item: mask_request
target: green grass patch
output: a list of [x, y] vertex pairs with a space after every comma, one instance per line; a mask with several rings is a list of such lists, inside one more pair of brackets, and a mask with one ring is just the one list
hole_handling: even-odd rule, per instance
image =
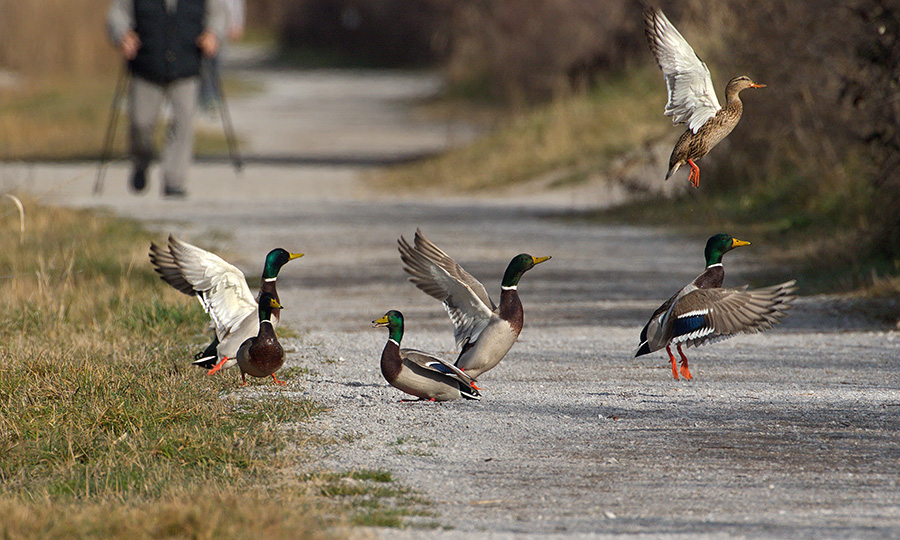
[[[359, 470], [339, 473], [320, 473], [308, 476], [308, 480], [319, 485], [319, 493], [331, 500], [340, 501], [352, 524], [359, 526], [378, 527], [397, 527], [419, 526], [423, 518], [434, 518], [436, 514], [430, 507], [430, 503], [408, 488], [396, 484], [391, 472], [380, 470]], [[435, 521], [430, 520], [426, 526], [431, 527]]]
[[132, 222], [76, 211], [47, 208], [26, 201], [26, 240], [20, 247], [16, 219], [0, 221], [0, 371], [0, 538], [155, 538], [160, 537], [247, 538], [262, 526], [272, 538], [341, 538], [342, 508], [310, 493], [307, 482], [285, 482], [282, 470], [293, 465], [316, 440], [302, 431], [302, 423], [324, 410], [312, 401], [291, 398], [272, 386], [262, 387], [261, 399], [244, 399], [233, 374], [211, 378], [188, 364], [208, 321], [197, 303], [158, 281], [147, 262], [148, 235]]

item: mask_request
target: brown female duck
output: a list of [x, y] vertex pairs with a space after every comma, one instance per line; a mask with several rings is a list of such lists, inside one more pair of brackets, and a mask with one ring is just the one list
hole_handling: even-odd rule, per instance
[[731, 79], [726, 86], [726, 104], [724, 108], [719, 105], [707, 67], [659, 8], [649, 7], [644, 9], [645, 32], [652, 52], [664, 76], [667, 88], [668, 98], [664, 114], [673, 117], [673, 122], [687, 124], [688, 128], [680, 137], [671, 154], [666, 179], [670, 177], [686, 162], [691, 168], [689, 179], [693, 187], [699, 187], [699, 167], [693, 162], [704, 156], [734, 129], [742, 116], [742, 103], [738, 94], [746, 88], [762, 88], [767, 85], [754, 83], [749, 77], [741, 76]]
[[259, 378], [271, 376], [276, 384], [286, 384], [276, 378], [275, 372], [282, 367], [284, 360], [284, 351], [277, 338], [271, 318], [273, 310], [283, 308], [271, 293], [263, 293], [259, 300], [259, 330], [257, 336], [244, 340], [237, 353], [237, 363], [241, 371], [242, 382], [246, 385], [246, 374]]
[[[291, 253], [279, 247], [268, 252], [261, 277], [259, 296], [254, 299], [243, 273], [236, 267], [214, 254], [169, 235], [168, 243], [159, 245], [151, 242], [150, 257], [154, 269], [164, 281], [185, 294], [197, 297], [204, 310], [209, 314], [215, 331], [215, 338], [203, 351], [195, 355], [194, 365], [208, 369], [210, 374], [235, 365], [237, 351], [244, 341], [258, 334], [258, 301], [264, 293], [269, 293], [277, 300], [276, 280], [281, 267], [291, 260], [302, 257], [303, 253]], [[277, 326], [280, 309], [274, 308], [271, 312], [272, 323]]]

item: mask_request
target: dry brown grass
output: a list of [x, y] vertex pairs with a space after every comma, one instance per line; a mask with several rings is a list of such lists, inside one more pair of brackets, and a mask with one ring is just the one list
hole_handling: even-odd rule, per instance
[[614, 157], [639, 146], [647, 140], [666, 134], [671, 128], [661, 114], [666, 99], [656, 72], [644, 68], [629, 75], [608, 80], [592, 93], [554, 101], [515, 116], [499, 128], [469, 145], [424, 162], [387, 171], [378, 180], [393, 188], [412, 187], [452, 192], [497, 188], [532, 179], [547, 172], [565, 169], [572, 179], [607, 170]]
[[273, 538], [341, 538], [342, 511], [316, 493], [317, 484], [283, 471], [305, 457], [309, 444], [317, 444], [298, 427], [286, 432], [282, 422], [297, 426], [322, 409], [309, 401], [290, 399], [273, 389], [258, 400], [242, 400], [232, 376], [209, 377], [188, 365], [190, 356], [204, 340], [205, 315], [194, 302], [161, 283], [147, 264], [148, 235], [132, 222], [77, 211], [47, 208], [26, 200], [26, 237], [23, 246], [18, 244], [18, 220], [14, 211], [0, 214], [0, 456], [0, 538], [248, 538], [262, 531]]
[[119, 59], [108, 42], [105, 27], [105, 19], [110, 0], [0, 0], [0, 67], [28, 75], [88, 74], [107, 73], [114, 69]]
[[[100, 155], [116, 82], [112, 76], [72, 78], [49, 77], [31, 80], [12, 88], [0, 88], [0, 160], [88, 157], [96, 158]], [[125, 137], [126, 125], [124, 121], [119, 125], [115, 150], [118, 155], [126, 150]]]
[[0, 512], [5, 517], [0, 523], [0, 537], [18, 540], [36, 539], [51, 540], [66, 540], [74, 538], [123, 539], [132, 540], [178, 538], [256, 540], [262, 535], [271, 540], [363, 538], [362, 534], [352, 533], [342, 524], [331, 519], [323, 520], [325, 508], [314, 503], [314, 498], [287, 490], [261, 491], [241, 491], [213, 488], [137, 504], [112, 502], [94, 503], [61, 503], [47, 499], [25, 502], [0, 498]]
[[[56, 76], [37, 78], [11, 88], [0, 88], [0, 161], [21, 160], [98, 159], [101, 155], [116, 83], [113, 75], [98, 75], [91, 77], [75, 77], [63, 78]], [[195, 149], [197, 154], [226, 154], [227, 147], [223, 129], [217, 126], [207, 129], [197, 129], [195, 133]], [[126, 155], [128, 147], [127, 133], [128, 127], [127, 112], [122, 110], [115, 134], [112, 157]], [[254, 91], [253, 87], [226, 81], [226, 91], [229, 97]], [[157, 139], [161, 146], [164, 130], [162, 116]]]

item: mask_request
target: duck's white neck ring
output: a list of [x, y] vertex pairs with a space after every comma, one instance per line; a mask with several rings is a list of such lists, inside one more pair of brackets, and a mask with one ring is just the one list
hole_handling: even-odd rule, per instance
[[266, 319], [261, 321], [260, 320], [260, 324], [267, 323], [274, 326], [271, 320], [272, 319]]
[[399, 348], [399, 342], [391, 338], [389, 338], [389, 342], [394, 344], [398, 346]]
[[707, 269], [715, 267], [722, 267], [723, 265], [721, 262], [720, 263], [716, 263], [708, 266], [706, 267]]
[[514, 286], [501, 286], [501, 290], [507, 291], [510, 290], [517, 290], [517, 285], [512, 285]]
[[277, 277], [273, 277], [271, 278], [264, 278], [263, 281], [266, 282], [275, 282], [277, 279]]

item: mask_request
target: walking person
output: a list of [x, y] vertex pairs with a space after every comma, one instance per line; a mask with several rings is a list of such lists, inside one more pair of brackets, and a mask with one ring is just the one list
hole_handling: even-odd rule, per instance
[[131, 187], [136, 192], [142, 192], [147, 184], [147, 171], [154, 154], [154, 135], [162, 104], [167, 100], [171, 105], [172, 117], [162, 158], [163, 196], [183, 199], [186, 195], [185, 185], [193, 151], [194, 128], [193, 118], [197, 103], [201, 57], [215, 55], [226, 31], [226, 19], [223, 0], [112, 0], [107, 17], [107, 25], [110, 38], [126, 59], [132, 76], [129, 105], [132, 164]]

